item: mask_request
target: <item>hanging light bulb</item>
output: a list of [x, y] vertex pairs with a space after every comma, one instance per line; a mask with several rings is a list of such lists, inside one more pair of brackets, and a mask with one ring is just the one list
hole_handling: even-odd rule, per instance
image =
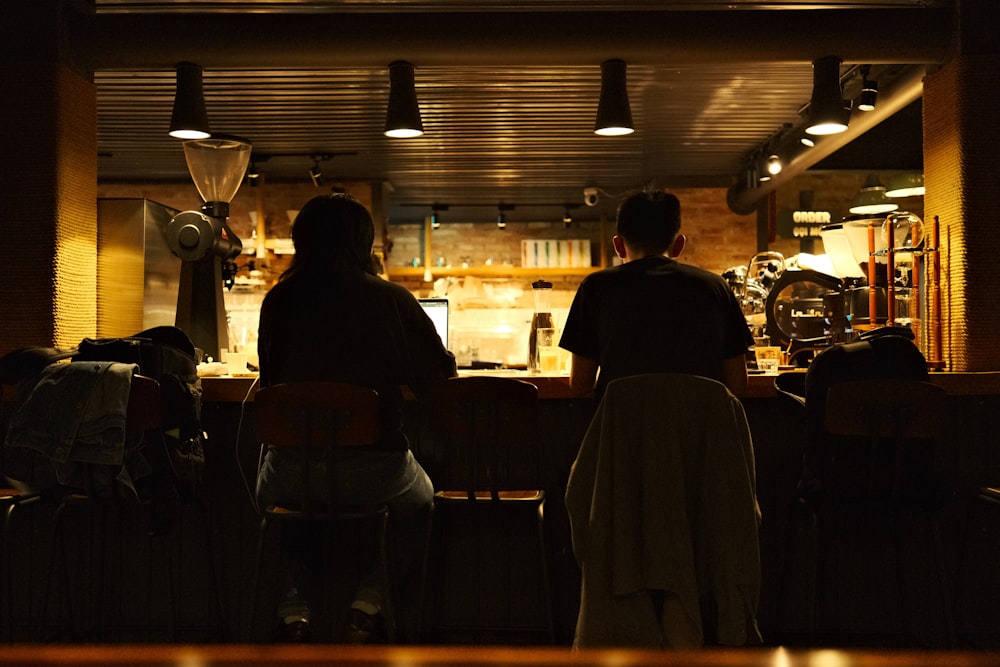
[[203, 92], [203, 70], [199, 65], [189, 62], [181, 62], [176, 65], [176, 89], [169, 133], [172, 137], [188, 140], [193, 139], [205, 139], [211, 136]]
[[840, 133], [846, 131], [849, 122], [850, 112], [849, 102], [844, 100], [840, 80], [840, 69], [841, 59], [836, 56], [827, 56], [813, 61], [814, 80], [811, 100], [808, 107], [806, 132], [813, 135], [824, 135]]
[[389, 137], [400, 138], [409, 138], [421, 136], [424, 132], [415, 88], [414, 67], [411, 63], [404, 61], [396, 61], [389, 64], [390, 90], [386, 116], [384, 134]]
[[626, 64], [623, 60], [615, 59], [610, 59], [603, 62], [601, 66], [601, 87], [594, 132], [599, 135], [606, 136], [619, 136], [632, 134], [634, 130], [627, 89]]

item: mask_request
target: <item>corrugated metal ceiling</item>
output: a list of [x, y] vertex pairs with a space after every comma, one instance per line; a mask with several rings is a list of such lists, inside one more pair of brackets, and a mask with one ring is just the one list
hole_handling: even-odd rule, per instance
[[[903, 11], [908, 18], [934, 9], [935, 20], [954, 3], [895, 0], [840, 2], [573, 2], [565, 1], [503, 2], [395, 1], [171, 2], [148, 0], [96, 0], [98, 117], [99, 175], [103, 181], [185, 179], [186, 170], [180, 145], [167, 134], [176, 78], [170, 62], [202, 59], [207, 107], [213, 131], [243, 136], [253, 142], [259, 170], [270, 180], [307, 179], [313, 153], [334, 155], [321, 165], [328, 181], [371, 179], [390, 183], [389, 214], [392, 220], [419, 219], [427, 213], [414, 203], [483, 203], [483, 212], [468, 208], [468, 215], [490, 219], [499, 201], [517, 204], [517, 214], [561, 217], [562, 209], [528, 211], [530, 203], [573, 204], [580, 219], [613, 212], [616, 195], [642, 186], [727, 185], [740, 177], [752, 152], [786, 125], [795, 125], [812, 87], [811, 60], [826, 53], [813, 53], [793, 61], [769, 52], [768, 40], [783, 34], [780, 25], [788, 16], [824, 18], [813, 39], [819, 44], [851, 31], [828, 21], [829, 14], [793, 10], [842, 9], [853, 17], [872, 9], [880, 19]], [[574, 33], [591, 36], [584, 14], [607, 21], [610, 46], [641, 49], [628, 66], [628, 89], [637, 132], [627, 137], [598, 137], [592, 133], [600, 84], [600, 61], [616, 55], [597, 45], [587, 62], [573, 63], [566, 51]], [[414, 59], [425, 136], [412, 140], [388, 139], [381, 134], [388, 91], [387, 63], [396, 58]], [[719, 28], [716, 33], [664, 35], [690, 55], [701, 41], [716, 41], [718, 51], [709, 57], [658, 55], [656, 39], [645, 38], [637, 25], [635, 44], [629, 47], [628, 19], [680, 18]], [[843, 38], [844, 50], [872, 57], [873, 69], [887, 86], [905, 65], [885, 47], [850, 44]], [[526, 26], [504, 52], [505, 38], [476, 23], [477, 15], [485, 20], [515, 19]], [[385, 30], [368, 35], [339, 36], [336, 27], [378, 13]], [[750, 17], [766, 16], [776, 31], [771, 37], [739, 35], [734, 28]], [[428, 15], [447, 12], [446, 32], [410, 35], [404, 26], [424, 27]], [[260, 12], [284, 18], [281, 40], [260, 37]], [[483, 46], [468, 65], [449, 52], [470, 35]], [[306, 20], [331, 20], [328, 38], [315, 46]], [[597, 208], [582, 207], [582, 188], [597, 186], [607, 195]], [[189, 22], [191, 35], [171, 31], [177, 18]], [[133, 26], [126, 37], [100, 38], [123, 25]], [[334, 64], [320, 69], [312, 63], [326, 51]], [[421, 63], [419, 54], [440, 53], [435, 58], [453, 61]], [[199, 41], [199, 28], [216, 36], [211, 46]], [[945, 37], [928, 34], [927, 45], [940, 45]], [[560, 35], [558, 18], [565, 18], [569, 35]], [[406, 44], [415, 54], [394, 51], [394, 44]], [[532, 13], [548, 12], [532, 26]], [[918, 62], [934, 62], [939, 49]], [[163, 45], [153, 38], [164, 25]], [[587, 43], [571, 47], [586, 55]], [[845, 61], [844, 72], [861, 63]], [[371, 47], [356, 45], [367, 36]], [[546, 40], [557, 45], [547, 53]], [[845, 83], [850, 96], [853, 78]]]

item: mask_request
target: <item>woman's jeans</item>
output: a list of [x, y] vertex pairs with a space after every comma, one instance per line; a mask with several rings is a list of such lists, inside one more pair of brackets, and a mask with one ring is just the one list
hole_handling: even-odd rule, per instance
[[[395, 548], [398, 582], [417, 581], [426, 541], [426, 530], [434, 493], [431, 481], [410, 451], [344, 450], [337, 464], [336, 489], [340, 502], [361, 505], [386, 503], [389, 508], [391, 540]], [[306, 525], [285, 526], [283, 543], [284, 565], [284, 590], [277, 612], [279, 619], [309, 619], [309, 608], [303, 587], [320, 567], [321, 537]], [[301, 473], [297, 458], [287, 450], [271, 448], [267, 453], [257, 476], [257, 500], [260, 511], [279, 501], [298, 497]], [[372, 614], [382, 609], [385, 601], [383, 586], [385, 564], [376, 560], [358, 585], [353, 606]], [[312, 466], [309, 485], [311, 498], [326, 500], [328, 482], [324, 463]]]

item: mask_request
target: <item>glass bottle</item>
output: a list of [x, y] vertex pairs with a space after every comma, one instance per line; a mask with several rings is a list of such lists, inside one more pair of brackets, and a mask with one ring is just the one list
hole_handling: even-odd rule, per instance
[[537, 331], [541, 328], [552, 328], [554, 325], [551, 310], [551, 293], [553, 285], [550, 281], [539, 280], [532, 283], [534, 299], [534, 309], [529, 336], [528, 348], [527, 365], [529, 372], [540, 372], [539, 361], [537, 351]]

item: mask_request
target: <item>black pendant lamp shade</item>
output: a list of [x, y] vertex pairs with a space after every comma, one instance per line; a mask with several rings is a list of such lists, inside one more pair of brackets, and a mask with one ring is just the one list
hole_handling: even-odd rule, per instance
[[205, 139], [211, 136], [203, 92], [203, 71], [200, 65], [189, 62], [179, 62], [176, 67], [176, 90], [169, 134], [175, 138], [186, 139]]
[[812, 95], [808, 108], [806, 132], [813, 135], [822, 135], [835, 134], [846, 131], [850, 116], [850, 103], [844, 100], [840, 80], [840, 58], [836, 56], [828, 56], [813, 61], [814, 81]]
[[619, 59], [610, 59], [603, 62], [601, 66], [601, 87], [594, 133], [604, 136], [619, 136], [634, 133], [634, 126], [628, 97], [626, 63]]
[[414, 67], [411, 63], [404, 61], [394, 61], [389, 66], [390, 88], [384, 132], [386, 136], [400, 138], [408, 138], [420, 136], [424, 133], [415, 87]]

